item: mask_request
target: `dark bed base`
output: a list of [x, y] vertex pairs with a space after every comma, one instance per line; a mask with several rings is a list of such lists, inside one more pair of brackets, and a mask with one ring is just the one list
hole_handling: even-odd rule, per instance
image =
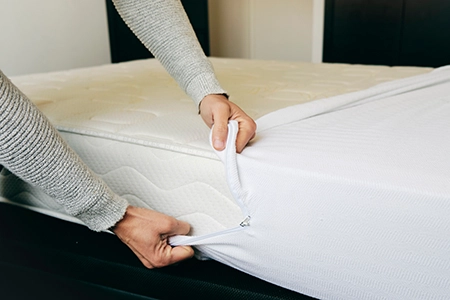
[[64, 221], [0, 202], [0, 299], [7, 299], [221, 299], [313, 299], [268, 283], [214, 261], [200, 261], [193, 259], [166, 268], [151, 270], [144, 268], [133, 253], [113, 235], [106, 233], [95, 233], [83, 226]]

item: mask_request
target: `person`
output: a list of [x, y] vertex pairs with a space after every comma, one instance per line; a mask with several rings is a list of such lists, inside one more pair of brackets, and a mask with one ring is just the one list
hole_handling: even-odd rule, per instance
[[[63, 206], [69, 214], [80, 219], [92, 230], [99, 231], [110, 229], [128, 246], [145, 266], [149, 268], [160, 267], [175, 263], [193, 256], [193, 248], [186, 246], [171, 247], [168, 242], [169, 236], [189, 234], [190, 224], [152, 210], [128, 205], [127, 201], [114, 193], [103, 181], [90, 170], [64, 141], [48, 120], [16, 86], [0, 70], [0, 164], [22, 179], [41, 188]], [[228, 96], [217, 81], [213, 68], [201, 48], [184, 10], [179, 0], [154, 0], [150, 1], [130, 0], [113, 0], [116, 8], [127, 24], [143, 43], [163, 65], [168, 72], [194, 101], [204, 122], [209, 126], [213, 125], [212, 138], [214, 149], [221, 150], [225, 147], [227, 132], [227, 124], [230, 119], [238, 121], [240, 131], [236, 143], [237, 152], [241, 152], [247, 143], [255, 136], [256, 123], [236, 105], [228, 100]]]

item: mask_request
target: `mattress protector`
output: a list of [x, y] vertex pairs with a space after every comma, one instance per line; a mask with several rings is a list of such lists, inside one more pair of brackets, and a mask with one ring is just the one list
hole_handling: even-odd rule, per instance
[[[208, 143], [209, 130], [198, 115], [198, 110], [156, 59], [149, 59], [52, 73], [28, 75], [12, 78], [13, 82], [31, 99], [59, 130], [65, 139], [91, 169], [105, 180], [113, 190], [134, 205], [151, 208], [189, 222], [192, 228], [191, 235], [203, 235], [234, 227], [245, 218], [227, 186], [223, 166]], [[278, 109], [330, 96], [364, 89], [382, 82], [429, 72], [428, 68], [371, 66], [268, 61], [210, 58], [221, 84], [230, 92], [231, 99], [255, 119]], [[2, 176], [1, 195], [11, 201], [61, 214], [61, 218], [79, 221], [66, 215], [64, 209], [41, 191], [20, 181], [5, 170]]]
[[[149, 207], [189, 222], [193, 229], [189, 237], [174, 237], [172, 244], [192, 244], [204, 255], [266, 280], [301, 293], [324, 299], [441, 298], [448, 294], [450, 261], [444, 255], [450, 248], [446, 234], [450, 226], [443, 216], [448, 213], [448, 158], [448, 143], [440, 143], [448, 134], [448, 85], [440, 84], [448, 79], [448, 69], [430, 72], [427, 68], [415, 68], [236, 60], [212, 58], [212, 62], [220, 81], [232, 96], [232, 100], [258, 121], [258, 137], [238, 156], [232, 147], [237, 128], [230, 124], [229, 144], [224, 152], [215, 154], [208, 142], [209, 131], [197, 114], [197, 110], [154, 59], [62, 72], [24, 76], [12, 79], [51, 120], [74, 150], [117, 193], [134, 205]], [[50, 198], [37, 189], [22, 182], [4, 170], [1, 176], [1, 195], [3, 199], [74, 221]]]
[[262, 127], [258, 139], [240, 155], [236, 155], [234, 144], [238, 125], [234, 122], [230, 123], [229, 142], [225, 151], [218, 153], [226, 168], [229, 185], [237, 201], [241, 203], [248, 218], [241, 230], [200, 240], [187, 237], [172, 238], [172, 243], [197, 245], [205, 253], [213, 258], [274, 283], [320, 299], [448, 299], [450, 292], [450, 239], [448, 234], [450, 227], [450, 160], [448, 156], [450, 128], [450, 66], [428, 74], [387, 83], [362, 91], [276, 111], [258, 120]]

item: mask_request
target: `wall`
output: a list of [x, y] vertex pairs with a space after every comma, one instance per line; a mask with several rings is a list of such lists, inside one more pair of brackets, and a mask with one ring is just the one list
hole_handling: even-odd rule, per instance
[[105, 64], [110, 62], [109, 43], [107, 27], [105, 0], [0, 0], [1, 4], [0, 17], [1, 38], [0, 57], [0, 67], [6, 75], [11, 76], [32, 73], [60, 70]]
[[324, 0], [209, 0], [211, 55], [221, 57], [230, 57], [256, 59], [269, 59], [292, 60], [322, 62], [324, 7]]
[[250, 28], [251, 24], [250, 15], [250, 0], [208, 0], [209, 18], [210, 48], [211, 56], [222, 57], [247, 58], [251, 58], [250, 35]]
[[[0, 67], [7, 76], [60, 70], [105, 64], [110, 62], [110, 56], [105, 4], [104, 0], [0, 0], [0, 26], [1, 30]], [[297, 60], [319, 62], [322, 58], [322, 45], [324, 0], [209, 0], [211, 56], [263, 59]]]

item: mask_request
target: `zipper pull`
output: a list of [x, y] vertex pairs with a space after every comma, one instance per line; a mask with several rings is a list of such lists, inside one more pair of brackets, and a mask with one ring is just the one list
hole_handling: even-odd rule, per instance
[[240, 223], [241, 228], [242, 227], [250, 226], [250, 222], [249, 224], [251, 218], [252, 217], [248, 216]]

